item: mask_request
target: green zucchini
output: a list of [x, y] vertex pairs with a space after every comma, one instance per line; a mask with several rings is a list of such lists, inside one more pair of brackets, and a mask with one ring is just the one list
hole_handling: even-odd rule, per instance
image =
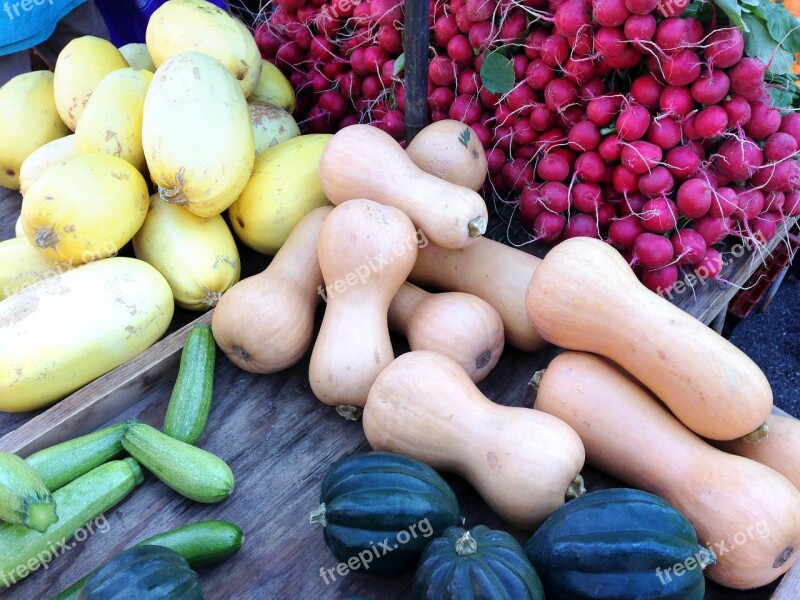
[[21, 458], [11, 453], [0, 452], [0, 521], [22, 526], [42, 532], [58, 520], [55, 503], [51, 494], [35, 470]]
[[171, 437], [146, 424], [139, 423], [129, 426], [123, 438], [123, 448], [134, 458], [168, 486], [180, 494], [195, 501], [205, 503], [217, 503], [226, 499], [232, 494], [234, 487], [234, 477], [230, 468], [223, 460], [211, 453]]
[[[157, 545], [169, 548], [184, 557], [193, 569], [211, 565], [224, 561], [238, 552], [244, 541], [244, 535], [239, 527], [229, 522], [221, 520], [209, 520], [188, 524], [169, 531], [163, 532], [136, 544], [136, 546], [151, 545]], [[86, 576], [53, 598], [53, 600], [75, 600], [79, 592], [86, 581], [93, 573]]]
[[209, 324], [198, 324], [192, 328], [182, 351], [180, 367], [167, 410], [163, 428], [165, 434], [189, 444], [195, 444], [203, 434], [212, 401], [216, 352], [216, 346]]
[[92, 433], [44, 449], [29, 456], [25, 460], [40, 476], [49, 490], [53, 492], [97, 467], [119, 456], [122, 452], [122, 436], [128, 424], [137, 421], [133, 420], [126, 423], [119, 423]]
[[92, 534], [88, 524], [119, 503], [139, 484], [143, 482], [143, 474], [136, 461], [130, 458], [107, 463], [96, 468], [53, 493], [53, 497], [56, 503], [59, 520], [43, 534], [17, 525], [0, 525], [0, 582], [9, 587], [43, 565], [47, 564], [70, 546], [65, 542], [82, 529]]

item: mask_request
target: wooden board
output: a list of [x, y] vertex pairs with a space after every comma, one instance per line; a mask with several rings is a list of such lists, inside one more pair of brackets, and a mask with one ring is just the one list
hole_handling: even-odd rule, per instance
[[[360, 423], [346, 422], [312, 396], [307, 379], [307, 359], [295, 368], [266, 377], [242, 372], [222, 356], [218, 357], [214, 407], [201, 446], [227, 460], [237, 477], [236, 493], [220, 505], [199, 505], [179, 496], [151, 477], [124, 502], [106, 515], [108, 530], [88, 537], [53, 562], [9, 590], [0, 589], [0, 599], [36, 599], [50, 597], [121, 550], [153, 534], [199, 519], [222, 518], [238, 523], [248, 536], [242, 553], [222, 565], [200, 571], [207, 598], [342, 598], [354, 593], [382, 599], [407, 598], [411, 575], [377, 578], [354, 572], [326, 584], [319, 571], [336, 567], [336, 561], [324, 545], [321, 530], [308, 524], [308, 515], [318, 504], [319, 485], [326, 470], [338, 457], [368, 449]], [[179, 354], [189, 327], [183, 327], [134, 359], [27, 422], [17, 421], [19, 427], [0, 438], [0, 450], [28, 454], [43, 447], [134, 416], [160, 428], [177, 370]], [[490, 377], [479, 386], [488, 397], [505, 405], [530, 406], [528, 382], [533, 372], [546, 366], [557, 351], [554, 347], [533, 356], [509, 348]], [[458, 477], [446, 476], [457, 493], [468, 526], [479, 524], [508, 529], [489, 511], [471, 487]], [[760, 590], [737, 592], [709, 585], [707, 599], [789, 599], [796, 596], [774, 594], [777, 583]], [[589, 467], [584, 471], [590, 490], [615, 484]], [[797, 589], [787, 575], [783, 584], [790, 592]], [[512, 531], [520, 542], [526, 541], [528, 534]], [[397, 353], [407, 350], [400, 340], [395, 340]], [[717, 293], [711, 285], [703, 287], [706, 294]]]

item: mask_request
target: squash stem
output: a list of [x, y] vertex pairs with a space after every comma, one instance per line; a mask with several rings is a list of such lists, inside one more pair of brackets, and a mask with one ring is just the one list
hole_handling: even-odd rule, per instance
[[58, 519], [54, 502], [36, 502], [28, 505], [28, 513], [24, 525], [41, 533], [46, 531], [52, 524], [58, 521]]
[[716, 564], [717, 560], [716, 556], [711, 550], [699, 544], [695, 555], [702, 570], [709, 566]]
[[740, 441], [747, 443], [755, 444], [760, 442], [768, 437], [769, 427], [767, 423], [765, 422], [757, 429], [749, 434], [741, 437]]
[[468, 556], [474, 554], [477, 550], [477, 541], [473, 538], [468, 530], [455, 542], [455, 547], [456, 553], [460, 556]]
[[309, 523], [316, 525], [320, 525], [324, 528], [327, 524], [326, 515], [326, 507], [325, 503], [323, 503], [310, 514]]
[[573, 500], [585, 494], [587, 490], [586, 491], [584, 480], [582, 476], [579, 473], [572, 481], [567, 489], [565, 496], [565, 501]]
[[363, 412], [363, 409], [359, 407], [348, 405], [341, 405], [336, 407], [337, 414], [347, 420], [353, 421], [357, 421], [361, 416]]
[[178, 186], [171, 188], [165, 188], [158, 185], [158, 192], [160, 197], [165, 201], [173, 204], [184, 205], [188, 203], [188, 200], [182, 192], [182, 189], [179, 184]]
[[534, 373], [534, 374], [530, 380], [528, 385], [534, 389], [534, 392], [538, 392], [542, 377], [544, 376], [546, 369], [542, 369]]
[[488, 223], [486, 218], [481, 217], [477, 217], [468, 222], [469, 234], [470, 237], [477, 237], [483, 235], [486, 231]]

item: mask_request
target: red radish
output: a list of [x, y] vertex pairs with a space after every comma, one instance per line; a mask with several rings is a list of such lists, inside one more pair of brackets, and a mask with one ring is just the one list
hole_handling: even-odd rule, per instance
[[684, 49], [678, 51], [674, 54], [667, 56], [663, 62], [663, 75], [667, 84], [675, 86], [684, 86], [689, 84], [696, 80], [700, 74], [701, 70], [701, 63], [699, 57], [691, 49]]
[[453, 14], [448, 14], [437, 19], [434, 24], [434, 40], [439, 47], [445, 48], [452, 37], [458, 33], [458, 28]]
[[614, 167], [612, 174], [612, 184], [615, 190], [622, 194], [638, 191], [638, 176], [623, 165], [619, 164]]
[[588, 102], [593, 99], [604, 95], [607, 91], [605, 83], [601, 77], [595, 75], [579, 87], [578, 94], [579, 99], [583, 102]]
[[486, 151], [488, 169], [490, 173], [499, 173], [506, 161], [506, 156], [504, 152], [498, 148], [488, 148]]
[[550, 153], [542, 157], [537, 166], [537, 173], [540, 178], [545, 181], [563, 181], [567, 179], [569, 175], [570, 169], [569, 163], [566, 158], [558, 154]]
[[645, 47], [645, 43], [652, 40], [657, 30], [657, 22], [652, 14], [644, 15], [632, 15], [628, 17], [624, 24], [623, 30], [627, 39], [634, 43], [634, 47], [641, 49]]
[[558, 112], [558, 121], [563, 130], [568, 130], [585, 118], [585, 114], [582, 108], [576, 103], [564, 108]]
[[338, 77], [350, 70], [349, 63], [340, 60], [336, 60], [331, 62], [327, 62], [323, 64], [323, 75], [331, 81], [338, 79]]
[[699, 178], [685, 180], [678, 189], [676, 196], [677, 206], [680, 214], [690, 219], [699, 218], [708, 213], [714, 199], [714, 192], [710, 185], [704, 180]]
[[313, 133], [328, 133], [332, 131], [333, 121], [330, 114], [318, 105], [315, 105], [309, 110], [306, 124], [309, 130]]
[[632, 82], [630, 92], [631, 96], [635, 102], [650, 109], [658, 109], [660, 97], [664, 87], [656, 78], [653, 74], [648, 73], [637, 78]]
[[646, 269], [657, 269], [665, 266], [672, 261], [674, 253], [670, 240], [663, 236], [652, 233], [643, 233], [636, 238], [633, 247], [634, 262], [639, 264]]
[[437, 55], [430, 61], [429, 70], [429, 76], [437, 86], [450, 86], [455, 82], [456, 76], [456, 69], [452, 60], [448, 57], [444, 55]]
[[524, 119], [517, 119], [512, 125], [512, 134], [516, 143], [522, 146], [530, 146], [538, 137], [538, 132], [533, 128], [528, 120]]
[[579, 182], [573, 185], [570, 194], [571, 203], [574, 208], [579, 211], [588, 214], [595, 214], [602, 202], [602, 192], [600, 186], [594, 183]]
[[602, 27], [595, 32], [594, 39], [594, 46], [597, 53], [606, 58], [620, 55], [624, 52], [627, 46], [627, 40], [621, 28], [617, 27]]
[[598, 148], [598, 154], [606, 161], [610, 163], [616, 162], [620, 159], [623, 146], [619, 138], [612, 136], [608, 136], [602, 140]]
[[686, 19], [675, 17], [669, 17], [659, 23], [655, 34], [654, 41], [657, 46], [662, 50], [668, 53], [676, 52], [687, 46], [689, 31], [689, 25]]
[[571, 169], [573, 168], [577, 158], [576, 154], [569, 149], [562, 146], [551, 148], [550, 153], [557, 154], [565, 158], [569, 164]]
[[737, 193], [732, 188], [726, 187], [718, 187], [714, 192], [711, 205], [708, 213], [713, 216], [718, 217], [729, 217], [734, 215], [739, 209]]
[[466, 35], [460, 34], [452, 36], [446, 47], [448, 56], [460, 67], [468, 67], [472, 65], [474, 58], [470, 42]]
[[632, 14], [643, 15], [654, 12], [658, 4], [658, 0], [625, 0], [625, 5]]
[[590, 121], [586, 120], [578, 123], [573, 126], [568, 133], [567, 138], [569, 146], [572, 150], [583, 152], [595, 150], [601, 141], [601, 135], [597, 126]]
[[530, 115], [537, 100], [536, 94], [529, 86], [520, 83], [509, 92], [506, 96], [506, 102], [512, 113], [516, 115], [525, 116]]
[[603, 203], [597, 208], [596, 215], [597, 222], [600, 227], [608, 227], [616, 217], [616, 208], [611, 204], [607, 203]]
[[544, 132], [550, 130], [555, 123], [557, 115], [545, 105], [541, 104], [533, 106], [529, 119], [532, 127], [537, 131]]
[[515, 77], [515, 81], [519, 82], [524, 79], [526, 75], [526, 71], [529, 61], [524, 54], [518, 54], [512, 57], [511, 62]]
[[546, 211], [536, 217], [534, 224], [533, 231], [536, 239], [547, 244], [551, 244], [558, 240], [565, 226], [565, 220], [563, 216], [559, 214]]
[[671, 173], [664, 166], [657, 166], [647, 173], [641, 175], [638, 183], [639, 191], [646, 196], [652, 198], [665, 195], [671, 193], [674, 187], [674, 179]]
[[800, 190], [795, 189], [785, 195], [785, 200], [783, 210], [785, 217], [795, 217], [800, 216]]
[[301, 47], [294, 41], [290, 41], [290, 42], [282, 44], [276, 54], [276, 65], [280, 67], [291, 68], [300, 63], [305, 59], [305, 53]]
[[403, 113], [396, 110], [388, 110], [379, 123], [380, 128], [388, 133], [397, 140], [399, 140], [403, 138], [405, 134], [405, 123]]
[[692, 143], [694, 141], [700, 140], [702, 137], [697, 130], [696, 125], [696, 113], [692, 113], [683, 120], [682, 123], [683, 137], [688, 143]]
[[751, 104], [751, 119], [744, 125], [744, 129], [748, 136], [756, 140], [764, 139], [768, 137], [779, 130], [781, 123], [781, 116], [779, 110], [763, 102], [755, 102]]
[[360, 119], [357, 115], [349, 114], [339, 121], [339, 125], [338, 129], [342, 129], [351, 125], [360, 123]]
[[524, 227], [534, 230], [536, 218], [546, 210], [538, 200], [538, 196], [528, 188], [525, 188], [520, 195], [520, 205], [521, 221]]
[[599, 238], [598, 225], [594, 218], [587, 214], [579, 214], [572, 214], [564, 229], [562, 238], [567, 239], [575, 237], [584, 237]]
[[582, 181], [598, 183], [604, 180], [607, 168], [605, 163], [600, 155], [596, 152], [585, 152], [578, 157], [575, 163], [574, 169], [576, 177]]
[[528, 146], [519, 146], [514, 149], [514, 158], [518, 158], [524, 160], [528, 164], [532, 163], [532, 162], [537, 155], [537, 150], [536, 146], [532, 144]]
[[642, 106], [632, 104], [621, 112], [616, 121], [617, 134], [622, 140], [630, 142], [641, 139], [644, 135], [650, 123], [650, 115], [648, 110]]
[[687, 46], [695, 47], [701, 44], [706, 34], [702, 22], [695, 18], [691, 17], [688, 17], [683, 19], [687, 25]]
[[478, 94], [478, 91], [481, 86], [481, 81], [476, 71], [472, 69], [465, 69], [460, 71], [457, 77], [457, 89], [460, 94], [466, 94], [474, 96]]
[[560, 66], [569, 58], [570, 48], [567, 39], [559, 35], [551, 35], [543, 40], [540, 48], [541, 58], [547, 66], [555, 68]]
[[699, 262], [693, 265], [695, 274], [702, 279], [706, 279], [710, 278], [715, 279], [719, 276], [723, 266], [722, 258], [719, 252], [713, 248], [707, 248], [704, 256]]
[[553, 128], [541, 134], [535, 143], [535, 145], [540, 151], [545, 153], [552, 151], [555, 147], [563, 142], [563, 133], [558, 129]]
[[403, 21], [403, 11], [402, 4], [397, 0], [370, 0], [368, 4], [371, 18], [380, 25], [389, 26], [395, 26]]
[[499, 104], [495, 109], [495, 120], [497, 124], [503, 126], [510, 125], [515, 120], [515, 116], [512, 111], [510, 107], [506, 104]]
[[375, 75], [369, 75], [362, 79], [361, 86], [363, 97], [369, 100], [377, 100], [383, 93], [385, 89], [379, 78]]
[[595, 21], [602, 26], [607, 27], [614, 27], [622, 25], [630, 15], [630, 12], [626, 5], [624, 0], [592, 0], [593, 16]]
[[642, 224], [645, 229], [651, 232], [660, 233], [664, 233], [676, 227], [677, 223], [677, 209], [672, 201], [664, 197], [649, 199], [643, 207], [641, 214]]
[[555, 78], [556, 74], [552, 69], [545, 64], [543, 60], [537, 58], [530, 61], [526, 69], [526, 83], [533, 89], [539, 91], [544, 90], [547, 85]]
[[744, 52], [744, 40], [742, 35], [738, 28], [734, 27], [714, 30], [708, 37], [705, 43], [704, 55], [710, 67], [725, 68], [732, 67], [741, 60]]
[[641, 175], [653, 169], [662, 160], [662, 150], [654, 144], [640, 140], [631, 143], [623, 147], [621, 154], [621, 161], [629, 170], [638, 175]]
[[465, 0], [464, 5], [466, 12], [466, 14], [471, 22], [477, 22], [491, 19], [497, 6], [495, 0]]
[[691, 86], [692, 97], [700, 104], [713, 105], [720, 103], [727, 95], [730, 88], [730, 80], [723, 70], [716, 69], [714, 70], [704, 70]]
[[472, 47], [476, 49], [481, 53], [490, 47], [493, 40], [498, 34], [497, 29], [491, 21], [481, 21], [475, 23], [470, 27], [468, 35], [469, 41]]
[[754, 238], [763, 243], [770, 241], [777, 235], [778, 224], [782, 222], [783, 218], [781, 214], [776, 212], [764, 212], [755, 219], [748, 222], [748, 226]]
[[400, 55], [403, 51], [403, 46], [402, 37], [399, 30], [390, 26], [381, 26], [378, 32], [377, 39], [378, 46], [390, 55]]
[[580, 59], [568, 59], [563, 67], [564, 76], [569, 80], [575, 83], [576, 85], [581, 86], [595, 76], [595, 66], [592, 60], [585, 58]]
[[690, 89], [686, 87], [676, 86], [668, 86], [662, 92], [659, 102], [659, 107], [664, 114], [678, 118], [685, 117], [694, 109], [694, 100], [692, 97]]
[[800, 147], [800, 114], [792, 112], [790, 112], [782, 116], [781, 125], [778, 131], [792, 135], [798, 143]]
[[388, 60], [388, 56], [384, 50], [378, 46], [369, 46], [364, 51], [364, 63], [371, 73], [372, 72], [379, 73], [384, 63]]
[[756, 91], [763, 89], [764, 83], [764, 77], [766, 70], [766, 65], [758, 58], [745, 57], [735, 64], [728, 73], [731, 83], [731, 90], [735, 93], [742, 95], [746, 97]]
[[750, 183], [755, 186], [762, 188], [764, 192], [790, 190], [797, 185], [797, 181], [793, 181], [794, 169], [794, 161], [784, 161], [776, 163], [770, 163], [760, 167], [752, 177]]
[[[490, 108], [494, 107], [500, 102], [501, 98], [501, 94], [497, 93], [490, 92], [487, 88], [483, 87], [479, 90], [479, 96], [481, 100], [485, 107]], [[476, 71], [478, 70], [476, 65]]]
[[676, 231], [671, 238], [671, 242], [675, 256], [679, 265], [695, 264], [703, 258], [707, 249], [707, 245], [702, 235], [690, 227]]
[[600, 96], [590, 100], [586, 107], [586, 115], [589, 120], [599, 127], [603, 127], [611, 123], [614, 119], [615, 115], [619, 108], [619, 100], [613, 97], [607, 96]]
[[470, 19], [465, 8], [461, 8], [455, 11], [455, 16], [456, 22], [458, 29], [461, 33], [468, 33], [474, 21]]
[[644, 206], [649, 199], [637, 191], [623, 197], [620, 203], [620, 210], [622, 215], [636, 215], [638, 219]]
[[539, 49], [543, 41], [548, 35], [547, 29], [539, 28], [534, 28], [529, 34], [525, 40], [524, 47], [524, 52], [530, 61], [541, 57]]
[[542, 185], [539, 190], [540, 201], [544, 207], [552, 212], [566, 212], [570, 206], [570, 202], [569, 191], [566, 185], [560, 182], [555, 181], [551, 181]]
[[522, 37], [528, 25], [528, 20], [525, 12], [520, 9], [512, 9], [506, 13], [500, 22], [499, 39], [505, 42], [513, 42]]
[[555, 32], [567, 38], [573, 37], [579, 33], [582, 29], [590, 27], [591, 21], [586, 4], [581, 0], [567, 0], [556, 9], [554, 16], [554, 22]]
[[573, 83], [565, 79], [555, 79], [546, 86], [544, 93], [544, 99], [547, 107], [554, 111], [558, 112], [562, 111], [577, 100], [577, 88]]
[[646, 137], [647, 141], [656, 145], [663, 150], [668, 150], [678, 145], [681, 140], [681, 127], [674, 119], [667, 117], [653, 120], [647, 131]]
[[[745, 125], [751, 119], [751, 110], [750, 103], [744, 97], [737, 95], [731, 95], [729, 99], [724, 100], [719, 104], [726, 112], [728, 119], [728, 128], [733, 128], [737, 129]], [[800, 127], [798, 127], [798, 133], [800, 138]], [[800, 125], [800, 119], [797, 124]]]
[[449, 112], [449, 118], [469, 124], [477, 123], [481, 116], [481, 108], [477, 98], [473, 96], [463, 94], [456, 97], [450, 107]]
[[764, 209], [765, 200], [763, 192], [759, 189], [755, 188], [742, 188], [738, 194], [738, 202], [739, 212], [736, 217], [746, 220], [751, 220], [757, 217]]
[[765, 158], [771, 162], [780, 161], [791, 157], [798, 151], [798, 144], [795, 138], [788, 133], [780, 132], [772, 133], [766, 140], [763, 149]]
[[585, 58], [592, 54], [593, 50], [594, 38], [592, 28], [584, 28], [575, 36], [568, 38], [568, 40], [572, 49], [572, 56], [578, 59]]
[[[642, 53], [633, 46], [629, 46], [620, 55], [609, 57], [604, 57], [604, 64], [608, 67], [619, 70], [629, 69], [634, 67], [640, 63], [642, 59]], [[600, 73], [599, 66], [598, 68], [598, 73]]]
[[714, 162], [718, 170], [732, 181], [737, 182], [745, 181], [753, 176], [763, 163], [763, 154], [757, 144], [751, 138], [745, 137], [740, 139], [728, 139], [722, 142], [717, 151], [717, 156]]
[[726, 111], [722, 107], [715, 105], [705, 107], [696, 115], [695, 122], [695, 126], [698, 134], [704, 138], [711, 138], [721, 135], [727, 127], [728, 119]]
[[330, 60], [337, 55], [335, 47], [331, 41], [322, 36], [315, 36], [312, 40], [309, 49], [309, 55], [314, 59], [318, 61], [323, 61]]
[[667, 265], [661, 268], [652, 270], [645, 270], [642, 275], [642, 281], [643, 285], [652, 291], [659, 294], [666, 294], [674, 287], [677, 282], [678, 276], [678, 268], [674, 265]]
[[272, 31], [268, 25], [264, 23], [257, 28], [255, 35], [256, 42], [263, 55], [270, 57], [275, 57], [279, 48], [284, 42], [276, 33]]
[[338, 91], [332, 90], [321, 93], [317, 104], [324, 110], [328, 111], [335, 118], [340, 119], [344, 117], [348, 110], [348, 105], [344, 97]]
[[626, 216], [613, 220], [609, 226], [609, 238], [611, 243], [618, 248], [625, 250], [632, 248], [635, 241], [641, 234], [645, 233], [645, 230], [641, 224], [641, 219], [635, 215], [631, 214]]
[[394, 77], [395, 60], [387, 60], [382, 66], [379, 75], [379, 77], [384, 86], [388, 86], [392, 84]]
[[454, 92], [449, 87], [437, 87], [429, 97], [429, 105], [433, 110], [442, 111], [448, 111], [455, 98]]
[[525, 161], [518, 159], [513, 159], [505, 164], [501, 171], [502, 176], [505, 183], [508, 188], [520, 191], [532, 182], [534, 175], [532, 169], [526, 165]]
[[695, 230], [701, 235], [708, 246], [710, 246], [721, 241], [731, 233], [731, 226], [729, 218], [719, 217], [705, 216], [695, 220], [691, 223], [690, 227]]
[[779, 211], [783, 208], [785, 201], [785, 193], [778, 191], [772, 191], [765, 194], [765, 204], [764, 208], [765, 212], [772, 211]]

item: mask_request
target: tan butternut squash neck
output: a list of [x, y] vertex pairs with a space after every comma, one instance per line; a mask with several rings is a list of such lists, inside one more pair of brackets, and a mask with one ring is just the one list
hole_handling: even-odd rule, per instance
[[424, 300], [431, 296], [431, 294], [420, 288], [405, 281], [397, 292], [391, 302], [388, 312], [388, 321], [390, 329], [397, 332], [406, 337], [408, 337], [410, 323], [414, 312]]

